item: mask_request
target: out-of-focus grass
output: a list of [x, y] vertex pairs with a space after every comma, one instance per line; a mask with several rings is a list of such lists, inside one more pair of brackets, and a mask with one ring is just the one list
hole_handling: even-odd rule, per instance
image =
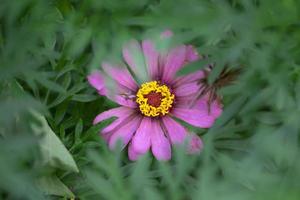
[[[48, 191], [40, 187], [38, 183], [41, 177], [55, 177], [79, 199], [225, 199], [299, 199], [300, 177], [299, 149], [300, 83], [300, 45], [300, 3], [296, 0], [222, 0], [218, 1], [210, 0], [178, 0], [146, 1], [88, 0], [84, 1], [68, 0], [47, 1], [31, 0], [16, 1], [2, 0], [0, 7], [0, 199], [22, 199], [65, 198], [45, 194], [57, 189], [51, 182], [42, 182]], [[183, 42], [193, 44], [201, 54], [210, 55], [209, 60], [215, 62], [216, 66], [209, 77], [211, 83], [222, 70], [225, 64], [233, 68], [242, 66], [242, 72], [235, 84], [224, 88], [218, 92], [223, 96], [225, 112], [211, 130], [195, 130], [203, 136], [205, 147], [201, 155], [187, 156], [181, 148], [174, 149], [172, 162], [160, 163], [148, 155], [137, 162], [129, 162], [125, 152], [109, 151], [103, 141], [98, 137], [98, 133], [105, 124], [93, 127], [92, 120], [99, 113], [116, 105], [97, 94], [87, 83], [86, 76], [90, 71], [100, 67], [100, 63], [105, 60], [121, 60], [121, 48], [123, 43], [130, 38], [142, 38], [167, 28], [172, 29], [176, 34], [177, 43]], [[49, 126], [69, 151], [79, 169], [79, 173], [62, 167], [42, 164], [43, 156], [40, 147], [42, 138], [32, 130], [31, 125], [37, 123], [30, 114], [33, 109], [45, 115]], [[180, 74], [190, 73], [204, 66], [206, 61], [201, 61], [186, 68]]]

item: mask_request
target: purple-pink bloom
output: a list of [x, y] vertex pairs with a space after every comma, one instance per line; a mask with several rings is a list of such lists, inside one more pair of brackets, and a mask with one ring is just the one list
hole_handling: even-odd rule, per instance
[[[196, 127], [205, 128], [211, 127], [222, 112], [222, 105], [218, 100], [208, 103], [209, 97], [206, 95], [196, 98], [203, 88], [199, 80], [204, 79], [206, 75], [203, 70], [184, 76], [176, 76], [176, 73], [188, 63], [193, 62], [201, 58], [195, 49], [190, 45], [181, 45], [168, 50], [160, 51], [152, 40], [145, 40], [140, 43], [135, 40], [133, 40], [123, 47], [123, 56], [128, 68], [107, 63], [102, 63], [102, 71], [97, 71], [88, 76], [88, 80], [91, 85], [96, 88], [99, 94], [107, 97], [120, 105], [120, 107], [111, 109], [100, 114], [94, 119], [94, 124], [113, 117], [116, 118], [113, 122], [102, 130], [101, 134], [112, 150], [115, 146], [117, 141], [121, 140], [124, 147], [128, 146], [128, 154], [130, 160], [136, 160], [140, 156], [151, 150], [154, 156], [159, 160], [169, 160], [171, 157], [171, 145], [182, 144], [188, 139], [188, 152], [192, 153], [199, 152], [203, 145], [201, 140], [197, 135], [189, 133], [186, 128], [179, 123], [177, 119], [184, 121]], [[166, 31], [161, 36], [161, 41], [167, 40], [173, 35], [171, 31]], [[113, 82], [114, 88], [111, 87]]]

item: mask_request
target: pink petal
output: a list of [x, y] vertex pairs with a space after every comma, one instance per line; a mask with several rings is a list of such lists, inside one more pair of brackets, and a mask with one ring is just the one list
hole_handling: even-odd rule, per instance
[[131, 161], [135, 161], [138, 160], [141, 155], [142, 154], [137, 153], [134, 149], [132, 145], [132, 143], [130, 143], [128, 149], [128, 156]]
[[106, 97], [120, 105], [132, 108], [136, 108], [137, 107], [137, 103], [135, 101], [135, 92], [120, 84], [115, 82], [109, 82], [113, 80], [106, 79], [107, 83], [107, 88]]
[[101, 135], [104, 140], [108, 143], [109, 140], [112, 135], [113, 132], [107, 132], [109, 133], [101, 134]]
[[152, 126], [152, 122], [151, 118], [147, 117], [144, 117], [132, 140], [132, 145], [136, 152], [144, 154], [145, 153], [149, 150], [151, 143], [150, 138], [151, 140]]
[[192, 95], [188, 96], [176, 96], [176, 108], [191, 108], [191, 106], [194, 102], [195, 104], [195, 95]]
[[204, 70], [198, 70], [198, 71], [188, 74], [184, 76], [182, 76], [175, 78], [174, 82], [173, 83], [173, 87], [175, 87], [175, 88], [180, 86], [181, 85], [193, 82], [198, 82], [205, 77], [205, 75]]
[[123, 57], [126, 62], [133, 72], [137, 77], [140, 81], [144, 82], [148, 80], [149, 80], [148, 74], [147, 71], [145, 64], [145, 61], [141, 46], [140, 45], [137, 40], [132, 40], [126, 44], [123, 48]]
[[188, 147], [187, 151], [188, 149], [188, 153], [192, 154], [199, 153], [203, 148], [203, 143], [200, 137], [194, 134], [192, 134], [189, 139]]
[[[182, 97], [178, 96], [176, 100], [176, 109], [173, 109], [172, 112], [178, 112], [174, 114], [176, 114], [182, 117], [183, 118], [185, 118], [185, 110], [193, 110], [188, 112], [191, 116], [184, 121], [188, 121], [187, 122], [200, 127], [203, 128], [207, 128], [213, 125], [214, 121], [222, 114], [222, 105], [218, 100], [214, 100], [210, 105], [209, 109], [208, 96], [203, 97], [199, 99], [195, 102], [195, 98], [192, 94], [191, 96], [186, 96]], [[198, 113], [193, 115], [197, 115], [196, 119], [195, 120], [192, 114], [193, 112]], [[197, 120], [202, 120], [202, 122], [198, 121], [198, 123]], [[193, 105], [192, 107], [190, 106]]]
[[102, 134], [106, 134], [110, 132], [123, 125], [124, 124], [126, 124], [130, 121], [128, 120], [132, 120], [132, 116], [135, 114], [128, 112], [130, 113], [127, 113], [123, 115], [121, 115], [118, 119], [114, 120], [111, 124], [105, 127], [101, 132]]
[[181, 68], [182, 68], [185, 63], [186, 50], [186, 46], [182, 45], [183, 46], [179, 46], [171, 50], [168, 54], [165, 62], [163, 76], [162, 80], [165, 82], [170, 82], [175, 75], [177, 71]]
[[119, 92], [121, 94], [115, 94], [113, 93], [117, 91], [110, 91], [110, 93], [108, 92], [106, 92], [105, 96], [112, 101], [113, 101], [118, 104], [122, 106], [127, 107], [132, 109], [133, 108], [137, 108], [137, 103], [133, 100], [135, 99], [129, 98], [127, 98], [125, 94], [125, 96]]
[[137, 116], [134, 118], [126, 124], [114, 132], [113, 133], [109, 140], [109, 147], [110, 149], [114, 149], [115, 146], [117, 141], [120, 140], [122, 141], [122, 147], [124, 148], [129, 142], [132, 138], [133, 135], [136, 131], [140, 124], [141, 118], [140, 116]]
[[137, 104], [133, 99], [129, 99], [126, 97], [122, 95], [116, 95], [112, 98], [110, 99], [112, 100], [119, 104], [120, 105], [132, 108], [137, 108]]
[[101, 135], [107, 143], [109, 143], [111, 136], [121, 128], [125, 125], [127, 124], [134, 118], [135, 114], [134, 112], [133, 114], [129, 115], [125, 115], [121, 116], [109, 125], [106, 127], [101, 131]]
[[192, 45], [188, 45], [186, 49], [186, 60], [187, 62], [191, 62], [195, 61], [199, 59], [199, 55], [197, 51]]
[[[136, 108], [137, 106], [136, 102], [131, 98], [127, 98], [128, 95], [131, 96], [136, 93], [134, 92], [136, 91], [132, 91], [126, 87], [118, 83], [116, 83], [114, 88], [108, 88], [108, 84], [105, 83], [105, 81], [109, 81], [103, 77], [103, 75], [98, 72], [93, 72], [92, 74], [88, 76], [88, 80], [91, 85], [95, 88], [96, 88], [98, 92], [100, 95], [104, 95], [111, 100], [119, 104], [120, 105], [133, 108]], [[137, 85], [135, 87], [137, 91]]]
[[99, 71], [96, 71], [94, 72], [87, 77], [90, 84], [92, 86], [96, 89], [97, 89], [98, 93], [102, 95], [105, 95], [106, 90], [105, 88], [104, 79]]
[[168, 136], [172, 144], [178, 144], [183, 143], [185, 138], [187, 134], [186, 129], [181, 125], [170, 117], [166, 116], [165, 115], [162, 119], [165, 126], [166, 127]]
[[150, 77], [154, 80], [157, 78], [158, 74], [158, 60], [159, 54], [156, 50], [154, 44], [149, 40], [144, 40], [142, 43], [142, 47], [145, 58], [145, 60]]
[[167, 160], [171, 159], [171, 146], [169, 141], [165, 136], [163, 131], [159, 123], [159, 121], [155, 121], [153, 122], [152, 131], [153, 131], [151, 135], [151, 146], [153, 155], [159, 160]]
[[119, 108], [114, 108], [107, 111], [100, 113], [102, 114], [97, 115], [93, 122], [93, 124], [96, 124], [104, 120], [114, 117], [118, 117], [118, 118], [133, 114], [134, 112], [134, 110], [130, 108], [124, 107], [117, 107]]
[[196, 126], [202, 128], [208, 128], [212, 126], [215, 120], [215, 117], [209, 115], [206, 110], [201, 110], [194, 108], [189, 109], [187, 108], [175, 108], [172, 110], [172, 114], [176, 117], [194, 126]]
[[174, 90], [175, 96], [178, 97], [193, 95], [193, 94], [195, 95], [198, 91], [199, 93], [200, 86], [197, 82], [193, 82], [191, 83], [183, 84], [178, 87], [175, 89]]
[[108, 63], [104, 63], [106, 62], [102, 63], [102, 67], [106, 73], [110, 75], [112, 79], [113, 79], [118, 83], [123, 86], [128, 88], [133, 91], [136, 91], [138, 88], [138, 86], [135, 81], [130, 74], [127, 69], [122, 68], [119, 66], [114, 66]]
[[215, 117], [213, 118], [218, 118], [222, 113], [222, 104], [217, 101], [218, 100], [213, 101], [210, 105], [210, 110], [208, 107], [208, 98], [200, 98], [196, 103], [194, 107], [193, 108], [201, 110], [203, 110], [209, 114], [209, 115]]
[[213, 101], [212, 105], [211, 103], [210, 111], [215, 118], [221, 117], [219, 116], [222, 114], [223, 110], [223, 105], [216, 100], [214, 101]]

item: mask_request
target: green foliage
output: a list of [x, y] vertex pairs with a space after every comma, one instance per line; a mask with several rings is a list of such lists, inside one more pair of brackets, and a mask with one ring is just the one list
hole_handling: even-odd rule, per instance
[[[26, 0], [18, 1], [2, 0], [0, 7], [0, 199], [66, 199], [74, 196], [78, 199], [203, 199], [207, 200], [222, 199], [226, 200], [267, 199], [277, 199], [298, 200], [300, 196], [299, 126], [300, 106], [300, 2], [296, 0], [146, 0], [139, 1], [129, 0], [124, 1], [112, 0], [49, 0]], [[92, 125], [93, 118], [99, 113], [117, 105], [98, 95], [87, 83], [86, 77], [91, 70], [99, 68], [101, 62], [106, 60], [121, 61], [121, 46], [130, 38], [155, 37], [153, 33], [159, 32], [167, 28], [172, 29], [175, 34], [175, 43], [192, 43], [202, 55], [209, 55], [208, 59], [191, 64], [178, 73], [187, 74], [204, 67], [209, 63], [214, 63], [215, 67], [209, 77], [209, 83], [213, 83], [226, 65], [233, 69], [241, 67], [242, 71], [235, 83], [218, 91], [223, 98], [224, 112], [211, 129], [205, 130], [191, 129], [202, 136], [204, 143], [204, 149], [200, 155], [187, 155], [182, 147], [173, 148], [173, 159], [169, 162], [158, 162], [150, 154], [135, 162], [129, 162], [125, 151], [110, 151], [97, 133], [111, 121], [107, 121], [96, 126]]]
[[36, 119], [40, 124], [40, 128], [37, 124], [32, 124], [32, 129], [35, 134], [42, 137], [42, 139], [40, 139], [41, 153], [44, 160], [40, 161], [43, 163], [52, 167], [54, 167], [70, 171], [77, 172], [79, 171], [77, 166], [74, 160], [65, 147], [61, 142], [59, 139], [51, 129], [47, 123], [47, 122], [44, 117], [34, 112], [33, 113], [33, 114]]

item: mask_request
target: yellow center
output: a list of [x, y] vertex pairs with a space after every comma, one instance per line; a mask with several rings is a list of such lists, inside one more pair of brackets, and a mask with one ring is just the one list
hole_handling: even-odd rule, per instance
[[139, 105], [139, 108], [142, 114], [149, 117], [154, 117], [167, 114], [172, 106], [175, 96], [170, 92], [169, 88], [165, 85], [159, 85], [157, 81], [150, 81], [152, 82], [147, 82], [141, 85], [141, 86], [136, 95], [136, 101]]

